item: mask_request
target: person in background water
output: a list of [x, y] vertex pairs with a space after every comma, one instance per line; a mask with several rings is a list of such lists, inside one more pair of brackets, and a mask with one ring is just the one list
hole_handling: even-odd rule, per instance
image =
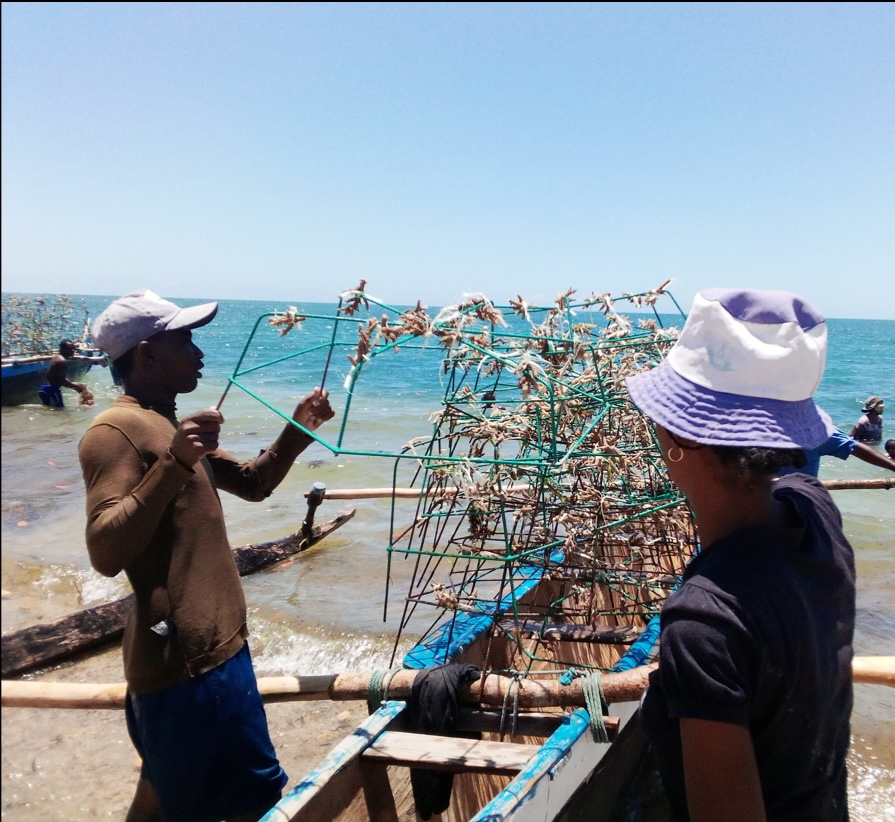
[[271, 446], [249, 461], [240, 461], [218, 447], [223, 414], [210, 408], [177, 418], [176, 397], [195, 390], [203, 367], [203, 353], [192, 340], [192, 330], [210, 323], [217, 311], [217, 302], [182, 308], [146, 289], [116, 299], [96, 320], [92, 333], [98, 347], [111, 357], [122, 376], [125, 392], [92, 422], [79, 443], [79, 457], [87, 491], [86, 540], [92, 566], [110, 578], [124, 569], [136, 598], [124, 632], [123, 651], [127, 687], [126, 718], [130, 736], [143, 762], [127, 822], [256, 820], [278, 801], [287, 779], [272, 745], [247, 643], [248, 629], [244, 594], [226, 532], [218, 488], [252, 501], [263, 501], [283, 480], [296, 458], [313, 440], [309, 433], [334, 416], [326, 391], [316, 388], [299, 401], [292, 416], [299, 427], [287, 424]]
[[77, 347], [71, 339], [64, 339], [60, 342], [58, 352], [52, 356], [46, 377], [46, 381], [39, 387], [38, 392], [42, 403], [46, 406], [59, 408], [64, 407], [64, 403], [61, 388], [65, 387], [75, 391], [83, 397], [86, 387], [83, 383], [76, 383], [69, 380], [67, 372], [69, 361], [77, 356], [81, 359], [88, 359], [95, 364], [107, 365], [105, 359], [101, 357], [82, 357], [77, 354]]
[[886, 441], [884, 446], [885, 450], [889, 457], [895, 460], [895, 439], [890, 439]]
[[862, 415], [855, 424], [851, 432], [852, 437], [862, 442], [876, 443], [881, 441], [883, 425], [882, 416], [884, 409], [884, 400], [878, 396], [872, 396], [867, 399], [862, 409]]
[[869, 445], [861, 442], [846, 434], [838, 428], [834, 428], [833, 434], [827, 441], [817, 448], [811, 449], [804, 449], [806, 460], [805, 466], [800, 468], [791, 465], [783, 467], [777, 472], [779, 476], [794, 472], [800, 472], [815, 476], [819, 474], [821, 456], [834, 456], [842, 460], [847, 460], [850, 456], [854, 456], [871, 465], [895, 471], [895, 460], [892, 456], [881, 453]]
[[853, 696], [851, 668], [855, 617], [855, 572], [853, 551], [844, 534], [839, 510], [819, 480], [800, 472], [774, 478], [783, 465], [805, 466], [804, 450], [820, 447], [834, 432], [830, 419], [812, 400], [823, 373], [827, 341], [826, 321], [810, 303], [789, 292], [713, 289], [699, 292], [679, 338], [661, 365], [626, 380], [633, 402], [652, 420], [669, 474], [692, 506], [701, 548], [661, 610], [660, 660], [642, 700], [641, 723], [653, 749], [675, 820], [848, 820], [846, 758]]

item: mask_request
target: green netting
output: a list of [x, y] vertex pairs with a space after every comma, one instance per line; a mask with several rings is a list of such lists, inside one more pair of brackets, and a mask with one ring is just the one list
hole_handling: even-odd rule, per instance
[[[288, 421], [292, 410], [280, 410], [249, 385], [248, 376], [291, 359], [309, 358], [322, 365], [322, 382], [332, 381], [333, 363], [350, 363], [341, 385], [345, 393], [336, 439], [310, 434], [333, 453], [394, 460], [394, 486], [402, 479], [420, 494], [411, 523], [397, 521], [394, 497], [388, 556], [412, 561], [414, 569], [403, 602], [399, 633], [429, 608], [433, 629], [448, 617], [477, 614], [493, 619], [496, 639], [513, 637], [512, 661], [516, 669], [537, 663], [581, 664], [580, 659], [562, 659], [553, 648], [545, 655], [547, 627], [558, 621], [592, 627], [591, 640], [630, 642], [657, 611], [695, 545], [692, 518], [679, 493], [669, 481], [650, 425], [628, 399], [624, 378], [660, 361], [674, 340], [683, 313], [665, 288], [617, 297], [597, 295], [575, 302], [571, 290], [545, 308], [527, 305], [521, 297], [502, 307], [477, 294], [432, 316], [421, 304], [407, 310], [388, 306], [367, 294], [362, 287], [344, 293], [333, 315], [300, 314], [297, 309], [260, 317], [230, 381]], [[430, 432], [412, 437], [400, 447], [378, 450], [353, 444], [353, 403], [379, 358], [415, 352], [414, 367], [426, 361], [431, 383], [441, 387], [440, 407], [433, 409]], [[271, 329], [293, 335], [295, 348], [265, 360], [252, 349]], [[534, 571], [543, 579], [537, 603], [514, 595]], [[495, 600], [508, 604], [502, 616], [494, 614]]]

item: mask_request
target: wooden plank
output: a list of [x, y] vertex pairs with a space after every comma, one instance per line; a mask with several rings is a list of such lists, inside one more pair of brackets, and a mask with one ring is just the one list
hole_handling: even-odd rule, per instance
[[879, 478], [857, 480], [827, 480], [821, 482], [829, 490], [889, 489], [895, 488], [895, 478], [889, 477]]
[[373, 761], [360, 761], [360, 769], [362, 780], [362, 789], [369, 822], [399, 822], [396, 800], [389, 778], [388, 767], [385, 763]]
[[[389, 702], [371, 715], [346, 737], [328, 754], [320, 765], [309, 773], [278, 802], [263, 818], [264, 822], [318, 822], [322, 820], [338, 818], [339, 813], [350, 805], [362, 785], [363, 777], [359, 758], [372, 743], [405, 709], [404, 703]], [[383, 799], [381, 795], [376, 798], [382, 808]]]
[[366, 758], [381, 760], [392, 764], [455, 772], [478, 772], [502, 774], [515, 774], [538, 752], [538, 746], [515, 743], [496, 742], [419, 733], [389, 731], [381, 734], [362, 754]]
[[[455, 731], [462, 733], [487, 733], [498, 735], [502, 732], [508, 737], [513, 726], [512, 716], [506, 716], [502, 722], [501, 710], [477, 708], [461, 708], [458, 713]], [[567, 714], [525, 711], [517, 715], [515, 725], [515, 736], [549, 738], [566, 720]], [[604, 717], [604, 723], [611, 740], [618, 729], [618, 717]]]
[[[459, 733], [487, 733], [498, 735], [502, 731], [508, 736], [513, 724], [513, 716], [502, 717], [502, 710], [477, 708], [461, 708], [458, 712], [454, 730]], [[519, 712], [516, 717], [515, 728], [517, 736], [548, 738], [562, 722], [563, 714], [559, 713], [531, 712]]]

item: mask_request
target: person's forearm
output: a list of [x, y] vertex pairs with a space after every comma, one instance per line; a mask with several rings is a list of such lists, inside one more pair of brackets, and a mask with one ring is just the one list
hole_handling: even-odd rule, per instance
[[895, 461], [886, 455], [881, 453], [870, 446], [859, 442], [852, 454], [867, 463], [875, 466], [885, 468], [895, 472]]
[[334, 413], [329, 403], [328, 392], [320, 387], [316, 387], [298, 402], [292, 416], [297, 425], [287, 425], [272, 446], [253, 461], [253, 467], [262, 495], [269, 495], [285, 477], [298, 455], [314, 441], [314, 436], [305, 432], [315, 431], [325, 422], [333, 417]]
[[297, 458], [314, 440], [310, 435], [291, 425], [287, 425], [272, 445], [257, 458], [255, 468], [264, 494], [269, 495], [282, 481], [288, 473]]

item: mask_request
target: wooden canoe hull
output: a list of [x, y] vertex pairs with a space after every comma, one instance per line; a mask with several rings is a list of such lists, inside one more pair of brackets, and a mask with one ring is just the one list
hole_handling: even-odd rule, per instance
[[[511, 718], [482, 708], [462, 712], [459, 729], [464, 739], [408, 732], [403, 702], [387, 701], [327, 756], [323, 763], [299, 782], [267, 816], [266, 821], [299, 820], [358, 822], [413, 819], [414, 807], [409, 772], [411, 766], [454, 772], [450, 806], [439, 818], [442, 822], [551, 821], [562, 818], [576, 819], [575, 795], [587, 788], [587, 819], [609, 819], [617, 798], [641, 762], [644, 742], [636, 723], [637, 701], [610, 704], [606, 724], [611, 742], [595, 742], [588, 712], [580, 708], [568, 713], [557, 707], [521, 713], [511, 733]], [[500, 628], [499, 602], [493, 615], [457, 614], [424, 644], [413, 649], [403, 661], [406, 668], [425, 668], [448, 661], [463, 662], [493, 669], [520, 670], [520, 646]], [[641, 625], [634, 631], [606, 630], [606, 641], [594, 641], [594, 632], [559, 632], [542, 642], [540, 669], [577, 659], [579, 663], [610, 669], [631, 649], [631, 641], [645, 632], [651, 645], [655, 635]], [[562, 581], [544, 579], [534, 570], [524, 590], [516, 586], [516, 606], [523, 606], [529, 616], [545, 613], [558, 601], [565, 601]], [[552, 656], [545, 652], [548, 644], [559, 648]]]
[[[2, 635], [2, 678], [9, 678], [86, 653], [98, 647], [120, 639], [133, 606], [133, 594], [118, 600], [74, 613], [45, 624], [33, 626]], [[315, 545], [352, 518], [355, 513], [353, 509], [313, 527], [310, 537], [300, 531], [270, 542], [234, 548], [234, 560], [241, 576], [247, 575], [287, 560]]]
[[[413, 799], [405, 767], [388, 763], [414, 764], [455, 773], [451, 806], [440, 818], [484, 821], [517, 820], [552, 822], [569, 806], [569, 801], [611, 751], [625, 746], [631, 772], [639, 760], [640, 747], [625, 735], [637, 703], [627, 703], [611, 744], [594, 741], [587, 711], [579, 709], [555, 718], [555, 731], [540, 745], [440, 737], [402, 732], [405, 702], [386, 702], [333, 750], [319, 767], [307, 775], [264, 819], [289, 819], [295, 822], [316, 822], [333, 819], [394, 820], [407, 818]], [[606, 790], [588, 797], [598, 803], [590, 808], [590, 819], [608, 819], [621, 784], [616, 763], [614, 780], [605, 783]]]

